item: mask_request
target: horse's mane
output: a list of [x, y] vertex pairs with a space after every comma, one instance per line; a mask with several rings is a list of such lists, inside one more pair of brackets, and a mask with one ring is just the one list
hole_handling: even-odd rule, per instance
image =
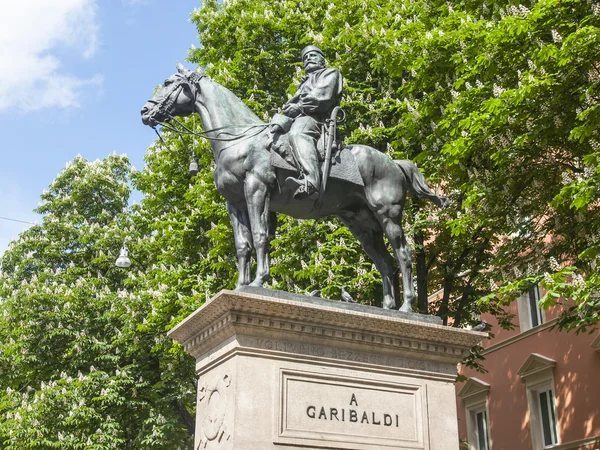
[[205, 95], [211, 95], [213, 101], [219, 105], [220, 114], [223, 120], [227, 116], [232, 121], [231, 124], [263, 124], [264, 122], [239, 98], [235, 94], [225, 87], [218, 83], [208, 77], [203, 77], [201, 81], [201, 91]]

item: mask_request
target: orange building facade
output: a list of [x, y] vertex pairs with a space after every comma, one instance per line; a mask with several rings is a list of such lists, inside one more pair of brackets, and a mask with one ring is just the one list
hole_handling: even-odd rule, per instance
[[556, 309], [541, 311], [537, 306], [540, 291], [533, 289], [510, 305], [510, 312], [514, 314], [515, 330], [501, 330], [492, 316], [482, 316], [482, 320], [491, 324], [495, 338], [483, 343], [485, 360], [482, 365], [488, 372], [483, 374], [462, 366], [460, 372], [469, 379], [456, 385], [458, 418], [461, 449], [478, 450], [535, 450], [546, 449], [565, 450], [569, 449], [588, 450], [600, 449], [600, 335], [597, 331], [593, 335], [561, 332], [551, 329], [557, 313]]

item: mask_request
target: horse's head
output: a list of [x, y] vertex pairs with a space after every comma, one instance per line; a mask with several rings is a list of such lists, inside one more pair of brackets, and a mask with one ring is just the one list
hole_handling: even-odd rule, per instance
[[154, 126], [176, 116], [187, 116], [193, 113], [195, 109], [195, 100], [197, 92], [197, 82], [206, 75], [199, 72], [194, 72], [187, 69], [179, 63], [177, 63], [177, 72], [165, 80], [165, 81], [152, 98], [143, 107], [141, 111], [142, 121], [145, 125]]

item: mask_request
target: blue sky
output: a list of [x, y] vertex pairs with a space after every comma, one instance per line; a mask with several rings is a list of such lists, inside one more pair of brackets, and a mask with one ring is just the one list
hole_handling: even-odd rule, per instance
[[[41, 193], [69, 161], [79, 154], [91, 160], [104, 157], [114, 152], [127, 154], [135, 167], [142, 169], [145, 150], [156, 136], [151, 129], [142, 125], [139, 112], [143, 104], [152, 94], [154, 87], [174, 72], [176, 60], [183, 62], [191, 45], [199, 45], [196, 29], [189, 21], [191, 13], [202, 5], [198, 0], [7, 0], [2, 5], [0, 17], [0, 170], [0, 216], [32, 222], [41, 218], [31, 211], [37, 206]], [[4, 252], [9, 242], [30, 225], [0, 219], [0, 254]]]

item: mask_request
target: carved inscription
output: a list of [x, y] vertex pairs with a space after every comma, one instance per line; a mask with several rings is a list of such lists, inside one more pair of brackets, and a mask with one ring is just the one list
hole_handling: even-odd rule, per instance
[[[310, 419], [337, 421], [355, 423], [389, 426], [399, 427], [399, 414], [391, 414], [372, 411], [359, 410], [356, 395], [352, 392], [348, 408], [339, 408], [320, 406], [309, 405], [306, 410], [306, 414]], [[351, 406], [356, 406], [358, 409], [352, 409]]]
[[326, 356], [325, 348], [320, 346], [308, 345], [275, 340], [261, 339], [257, 339], [258, 347], [270, 350], [274, 350], [287, 352], [307, 355], [314, 356], [319, 356], [323, 357]]
[[319, 357], [324, 357], [353, 362], [375, 364], [407, 369], [427, 371], [454, 375], [456, 370], [455, 366], [431, 361], [419, 361], [406, 358], [362, 352], [346, 350], [342, 350], [331, 347], [297, 343], [277, 340], [263, 339], [256, 339], [256, 347], [263, 349]]
[[344, 370], [327, 375], [283, 369], [281, 381], [281, 399], [278, 437], [281, 443], [300, 443], [299, 439], [316, 439], [323, 442], [330, 442], [335, 449], [344, 443], [354, 443], [364, 448], [405, 447], [416, 448], [423, 445], [425, 432], [423, 386], [416, 384], [402, 384], [349, 377]]

